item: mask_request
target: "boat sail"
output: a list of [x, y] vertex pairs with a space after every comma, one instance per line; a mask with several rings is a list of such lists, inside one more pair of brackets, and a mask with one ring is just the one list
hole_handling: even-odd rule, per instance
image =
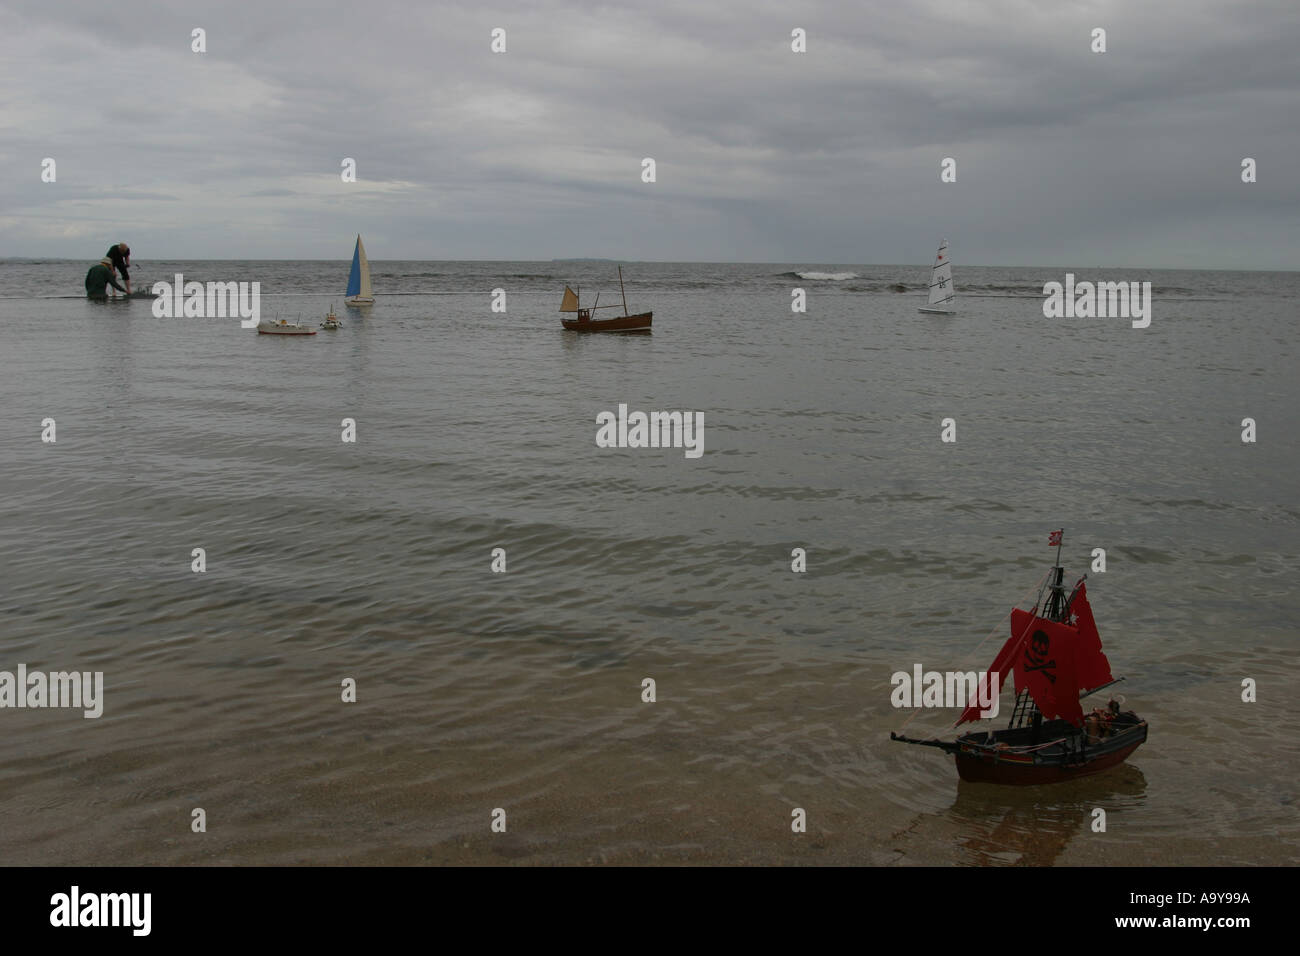
[[951, 314], [955, 311], [952, 307], [954, 302], [951, 263], [947, 255], [948, 244], [945, 238], [939, 247], [929, 282], [927, 307], [922, 307], [917, 310], [922, 313]]
[[[581, 308], [578, 294], [566, 284], [565, 291], [559, 311], [563, 313], [577, 313], [577, 319], [562, 318], [562, 325], [567, 330], [581, 332], [630, 332], [647, 333], [651, 331], [653, 313], [649, 312], [632, 315], [627, 314], [627, 306], [620, 265], [619, 273], [624, 315], [609, 319], [594, 319], [591, 313], [600, 308], [597, 295], [595, 303], [590, 308]], [[602, 308], [615, 308], [616, 305]]]
[[375, 302], [372, 292], [369, 265], [361, 238], [358, 233], [345, 298], [345, 304], [350, 306], [369, 305]]
[[[1017, 694], [1008, 729], [969, 732], [952, 742], [911, 738], [891, 732], [891, 740], [939, 748], [953, 754], [962, 780], [1018, 785], [1059, 782], [1094, 773], [1121, 763], [1147, 739], [1148, 723], [1130, 711], [1121, 711], [1123, 697], [1111, 699], [1107, 707], [1084, 716], [1080, 702], [1084, 697], [1117, 683], [1110, 670], [1086, 594], [1086, 576], [1066, 595], [1059, 555], [1063, 531], [1057, 531], [1048, 540], [1058, 548], [1058, 562], [1050, 571], [1032, 611], [1011, 610], [1011, 634], [989, 667], [988, 680], [1013, 675]], [[980, 706], [975, 698], [958, 719], [957, 725], [980, 718]]]

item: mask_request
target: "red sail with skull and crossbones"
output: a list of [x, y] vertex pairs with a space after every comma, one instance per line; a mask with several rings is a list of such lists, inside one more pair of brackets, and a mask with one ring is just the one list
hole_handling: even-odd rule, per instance
[[[1062, 718], [1077, 726], [1082, 726], [1083, 717], [1079, 699], [1080, 691], [1096, 688], [1112, 680], [1109, 664], [1102, 650], [1099, 636], [1084, 587], [1081, 581], [1070, 605], [1071, 623], [1050, 621], [1019, 609], [1011, 611], [1011, 635], [989, 668], [989, 674], [998, 673], [999, 685], [1005, 685], [1006, 676], [1013, 672], [1016, 691], [1027, 689], [1044, 719]], [[958, 724], [979, 718], [981, 707], [974, 701], [962, 714]]]

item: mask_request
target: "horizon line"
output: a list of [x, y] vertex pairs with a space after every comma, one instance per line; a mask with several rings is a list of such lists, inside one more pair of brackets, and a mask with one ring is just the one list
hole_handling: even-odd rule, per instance
[[[803, 264], [812, 269], [808, 261], [772, 260], [646, 259], [619, 259], [588, 257], [571, 257], [544, 259], [499, 259], [493, 258], [435, 259], [407, 259], [401, 258], [379, 259], [368, 257], [372, 265], [378, 262], [411, 262], [542, 263], [546, 264], [596, 262], [619, 264], [760, 265], [786, 266]], [[1300, 268], [1241, 268], [1099, 264], [1086, 266], [1058, 264], [1040, 265], [1021, 263], [954, 263], [954, 268], [1108, 269], [1214, 272], [1267, 272], [1290, 273], [1300, 272]], [[152, 261], [185, 262], [350, 262], [350, 257], [338, 258], [297, 257], [293, 258], [225, 258], [204, 257], [198, 258], [157, 259]], [[71, 263], [97, 261], [89, 258], [58, 256], [0, 256], [0, 262], [28, 262], [47, 261]], [[830, 263], [823, 261], [815, 264], [822, 266], [930, 268], [933, 263]], [[133, 269], [143, 260], [138, 260], [131, 265]]]

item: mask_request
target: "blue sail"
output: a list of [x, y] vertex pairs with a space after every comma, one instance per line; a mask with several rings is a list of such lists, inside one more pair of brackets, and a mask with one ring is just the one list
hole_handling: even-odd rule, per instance
[[360, 291], [360, 237], [358, 236], [357, 246], [354, 249], [354, 253], [347, 288], [345, 295], [348, 297], [353, 297], [358, 295]]

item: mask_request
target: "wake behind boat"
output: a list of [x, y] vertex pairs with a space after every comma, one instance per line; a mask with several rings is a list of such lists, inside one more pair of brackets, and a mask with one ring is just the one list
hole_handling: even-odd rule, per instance
[[[562, 318], [562, 325], [567, 330], [581, 332], [630, 332], [647, 333], [651, 331], [653, 312], [648, 312], [632, 315], [627, 314], [627, 306], [620, 265], [619, 270], [620, 285], [624, 315], [608, 319], [593, 319], [593, 312], [602, 307], [598, 306], [599, 294], [590, 309], [580, 307], [579, 294], [566, 285], [561, 307], [559, 311], [563, 313], [577, 313], [577, 319]], [[603, 308], [615, 308], [619, 306], [615, 305]]]
[[[1011, 610], [1011, 635], [989, 668], [988, 680], [1013, 673], [1017, 694], [1009, 726], [1003, 730], [969, 732], [952, 742], [911, 738], [891, 732], [890, 740], [935, 747], [953, 755], [962, 780], [1017, 785], [1056, 783], [1095, 773], [1121, 763], [1147, 739], [1149, 725], [1132, 711], [1122, 711], [1123, 698], [1111, 699], [1107, 707], [1083, 716], [1080, 699], [1119, 682], [1111, 674], [1086, 594], [1085, 577], [1080, 579], [1067, 598], [1059, 558], [1063, 530], [1051, 534], [1049, 541], [1058, 548], [1058, 561], [1046, 578], [1046, 601], [1041, 589], [1032, 612]], [[973, 700], [956, 723], [979, 719], [981, 705]]]
[[948, 242], [944, 238], [938, 250], [929, 281], [927, 306], [919, 308], [918, 312], [937, 314], [951, 314], [955, 311], [953, 305], [955, 298], [952, 281], [951, 262], [947, 256]]

